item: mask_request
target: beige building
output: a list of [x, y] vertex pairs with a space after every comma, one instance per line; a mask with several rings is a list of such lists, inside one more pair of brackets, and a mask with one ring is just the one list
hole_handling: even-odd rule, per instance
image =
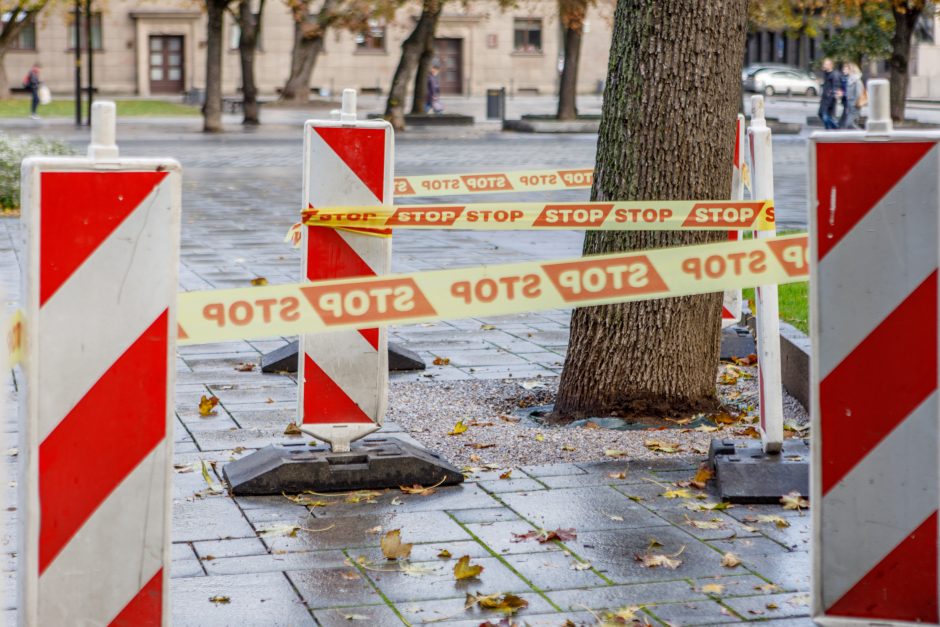
[[[442, 92], [478, 96], [488, 88], [504, 86], [516, 93], [555, 94], [561, 58], [561, 33], [555, 0], [528, 0], [515, 9], [501, 10], [495, 2], [448, 3], [437, 31], [437, 55], [443, 65]], [[184, 0], [155, 1], [109, 0], [103, 13], [93, 19], [94, 79], [100, 93], [149, 95], [176, 94], [205, 86], [206, 19], [197, 2]], [[400, 44], [414, 25], [420, 6], [412, 3], [399, 10], [391, 23], [375, 21], [366, 32], [329, 31], [312, 77], [311, 88], [335, 93], [345, 87], [386, 93], [399, 58]], [[42, 14], [34, 27], [23, 32], [15, 48], [5, 56], [6, 71], [14, 85], [36, 59], [43, 65], [43, 79], [54, 92], [66, 94], [74, 90], [74, 32], [71, 16], [62, 8]], [[293, 22], [283, 0], [270, 0], [265, 4], [255, 78], [263, 95], [275, 95], [288, 76], [293, 35]], [[579, 76], [579, 92], [595, 93], [606, 74], [610, 32], [610, 9], [591, 9], [586, 25]], [[223, 83], [225, 93], [235, 94], [240, 84], [237, 25], [226, 16]]]

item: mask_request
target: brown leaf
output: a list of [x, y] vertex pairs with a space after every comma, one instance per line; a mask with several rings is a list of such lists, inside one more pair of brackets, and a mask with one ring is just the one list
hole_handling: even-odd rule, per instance
[[543, 544], [552, 541], [565, 541], [577, 538], [577, 534], [575, 528], [563, 529], [559, 528], [553, 531], [543, 530], [535, 530], [522, 534], [512, 534], [512, 542], [520, 542], [534, 539]]
[[213, 395], [209, 397], [202, 395], [198, 405], [198, 409], [200, 416], [207, 417], [218, 413], [213, 409], [219, 404], [219, 399]]
[[598, 424], [592, 421], [587, 421], [582, 427], [582, 428], [587, 429], [596, 430], [601, 428]]
[[795, 510], [800, 511], [804, 508], [809, 508], [809, 502], [797, 491], [792, 491], [789, 493], [781, 497], [780, 501], [784, 510]]
[[740, 558], [731, 552], [726, 552], [722, 557], [721, 561], [721, 565], [727, 568], [735, 568], [741, 564]]
[[649, 552], [642, 554], [636, 554], [635, 559], [641, 562], [645, 568], [653, 568], [660, 567], [668, 569], [676, 569], [681, 565], [682, 561], [676, 558], [684, 550], [684, 546], [680, 551], [673, 555], [657, 554]]
[[223, 604], [229, 604], [231, 600], [229, 596], [219, 595], [214, 595], [216, 596], [209, 597], [209, 601], [214, 604], [218, 605]]
[[296, 423], [292, 421], [288, 425], [285, 429], [284, 435], [302, 435], [303, 433], [299, 427]]
[[445, 559], [449, 559], [453, 556], [452, 555], [447, 549], [442, 549], [437, 555], [438, 558]]
[[507, 480], [511, 478], [512, 469], [509, 469], [499, 475], [499, 479], [503, 480]]
[[510, 615], [521, 609], [528, 607], [529, 603], [525, 599], [513, 594], [502, 594], [498, 593], [489, 595], [483, 595], [477, 591], [477, 595], [467, 593], [465, 604], [465, 610], [477, 606], [487, 609], [492, 609]]
[[469, 443], [464, 445], [477, 450], [481, 450], [493, 448], [497, 445], [494, 443]]
[[647, 448], [655, 452], [670, 453], [676, 453], [681, 451], [682, 449], [679, 444], [666, 442], [657, 440], [647, 440], [643, 443]]
[[453, 571], [456, 580], [461, 580], [475, 578], [484, 570], [484, 566], [476, 564], [470, 564], [470, 556], [461, 556], [455, 565]]
[[444, 366], [449, 365], [450, 361], [450, 359], [445, 357], [435, 357], [435, 358], [432, 363], [435, 365], [440, 366]]
[[400, 559], [404, 559], [410, 556], [412, 549], [412, 544], [401, 542], [400, 533], [400, 529], [396, 529], [388, 532], [381, 538], [381, 549], [384, 556], [389, 560]]
[[418, 484], [415, 484], [411, 486], [399, 486], [399, 488], [403, 493], [408, 494], [423, 496], [427, 496], [432, 494], [436, 491], [434, 487], [425, 487]]
[[772, 515], [759, 515], [757, 518], [757, 522], [762, 523], [771, 523], [775, 524], [779, 528], [786, 528], [790, 526], [789, 521], [784, 518], [780, 516]]
[[249, 282], [253, 286], [264, 286], [268, 284], [268, 282], [266, 278], [262, 277], [256, 277]]
[[251, 362], [242, 362], [235, 366], [235, 370], [241, 372], [250, 372], [254, 370], [257, 365]]
[[758, 430], [753, 426], [749, 426], [745, 428], [734, 432], [737, 436], [754, 438], [755, 439], [760, 438], [760, 434]]
[[737, 365], [742, 366], [749, 366], [757, 364], [758, 360], [758, 355], [752, 353], [742, 358], [736, 357], [732, 357], [732, 361]]
[[626, 479], [627, 477], [627, 473], [625, 472], [612, 472], [607, 474], [608, 477], [614, 479]]

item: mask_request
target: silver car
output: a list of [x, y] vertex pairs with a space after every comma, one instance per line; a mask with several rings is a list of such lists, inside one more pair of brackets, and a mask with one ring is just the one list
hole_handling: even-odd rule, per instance
[[747, 91], [762, 93], [767, 96], [778, 94], [800, 94], [808, 96], [816, 96], [819, 92], [820, 83], [817, 78], [810, 72], [793, 68], [786, 69], [778, 68], [769, 68], [755, 72], [745, 80], [744, 87]]

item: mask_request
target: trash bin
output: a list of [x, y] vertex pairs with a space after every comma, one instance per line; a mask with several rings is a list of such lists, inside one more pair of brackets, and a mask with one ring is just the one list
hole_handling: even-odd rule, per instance
[[505, 86], [497, 89], [488, 89], [486, 93], [486, 118], [492, 120], [502, 120], [505, 116], [505, 97], [506, 93]]

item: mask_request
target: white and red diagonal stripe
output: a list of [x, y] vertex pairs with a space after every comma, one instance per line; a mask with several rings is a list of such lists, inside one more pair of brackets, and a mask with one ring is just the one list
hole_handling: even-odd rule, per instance
[[[384, 415], [387, 400], [387, 345], [385, 328], [375, 328], [322, 335], [302, 336], [301, 343], [299, 410], [302, 416], [302, 428], [313, 435], [331, 442], [338, 425], [357, 424], [356, 437], [378, 428]], [[385, 203], [391, 196], [391, 174], [387, 165], [391, 155], [391, 130], [382, 123], [364, 123], [354, 126], [313, 123], [306, 127], [304, 190], [306, 204], [310, 207], [344, 204], [376, 205]], [[306, 227], [303, 262], [305, 275], [308, 280], [384, 274], [390, 271], [391, 241], [388, 231], [373, 234], [317, 227]]]
[[23, 576], [23, 611], [38, 624], [160, 625], [165, 622], [164, 580], [169, 538], [169, 429], [175, 345], [174, 340], [179, 217], [179, 183], [177, 173], [150, 170], [122, 172], [42, 172], [39, 176], [38, 202], [32, 202], [30, 264], [27, 300], [35, 324], [28, 367], [29, 424], [26, 430], [28, 503], [23, 521], [27, 571]]
[[[744, 194], [743, 162], [744, 156], [744, 116], [739, 113], [735, 126], [735, 141], [733, 157], [731, 196], [731, 200], [744, 200]], [[734, 326], [741, 320], [743, 295], [740, 289], [726, 290], [724, 294], [722, 312], [722, 327]], [[728, 236], [729, 241], [737, 241], [739, 237], [739, 231], [729, 231]]]
[[813, 279], [814, 324], [816, 471], [814, 486], [817, 532], [815, 584], [818, 610], [826, 617], [938, 623], [938, 439], [937, 352], [938, 331], [937, 254], [940, 154], [936, 141], [815, 141], [816, 170], [813, 174], [817, 204], [813, 216], [815, 273]]

